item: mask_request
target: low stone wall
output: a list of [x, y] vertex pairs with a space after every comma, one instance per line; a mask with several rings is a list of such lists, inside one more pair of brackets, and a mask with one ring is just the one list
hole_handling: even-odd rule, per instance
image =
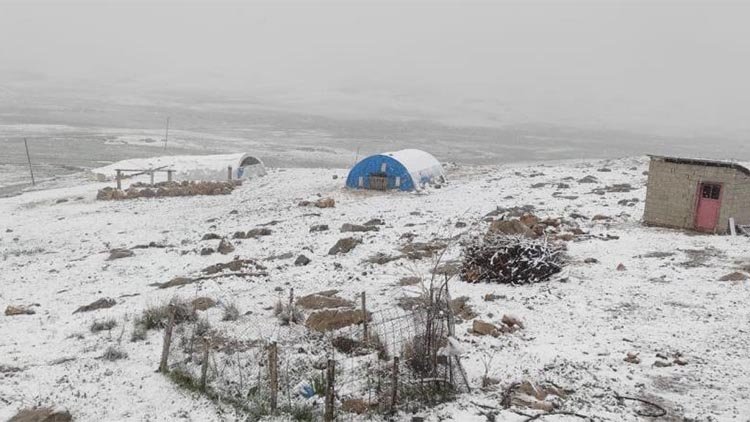
[[237, 186], [241, 185], [241, 181], [237, 180], [235, 181], [201, 181], [167, 182], [157, 183], [153, 185], [142, 183], [134, 183], [125, 190], [121, 190], [109, 187], [104, 188], [98, 191], [97, 196], [97, 200], [118, 200], [142, 198], [177, 197], [204, 195], [229, 195]]

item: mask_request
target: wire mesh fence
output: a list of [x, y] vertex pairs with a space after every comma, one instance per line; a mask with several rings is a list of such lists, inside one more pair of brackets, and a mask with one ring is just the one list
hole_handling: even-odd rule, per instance
[[231, 405], [250, 421], [269, 414], [282, 413], [298, 420], [361, 420], [375, 415], [417, 410], [423, 407], [450, 400], [455, 394], [468, 388], [459, 359], [452, 342], [452, 315], [445, 297], [426, 296], [409, 309], [394, 308], [372, 312], [367, 310], [363, 293], [360, 323], [342, 328], [320, 332], [313, 330], [297, 330], [298, 335], [263, 339], [240, 339], [213, 328], [204, 320], [169, 326], [165, 333], [165, 359], [167, 363], [163, 369], [173, 381], [187, 388], [202, 392], [218, 402]]

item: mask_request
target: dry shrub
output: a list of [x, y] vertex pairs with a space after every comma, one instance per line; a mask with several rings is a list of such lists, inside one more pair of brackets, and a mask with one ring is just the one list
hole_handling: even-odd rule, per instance
[[224, 308], [223, 316], [222, 317], [222, 321], [235, 321], [239, 319], [240, 313], [238, 309], [234, 303], [228, 303]]
[[281, 321], [282, 325], [289, 325], [292, 323], [299, 324], [304, 322], [304, 315], [300, 309], [294, 304], [286, 304], [279, 300], [274, 307], [274, 315]]
[[106, 350], [102, 356], [102, 359], [109, 361], [114, 361], [124, 359], [128, 357], [127, 353], [120, 349], [114, 346], [109, 346]]
[[169, 320], [170, 312], [170, 305], [174, 310], [174, 320], [175, 324], [179, 324], [185, 322], [197, 321], [197, 315], [191, 303], [182, 299], [175, 298], [168, 303], [149, 307], [144, 310], [140, 316], [136, 318], [135, 322], [136, 330], [139, 326], [146, 330], [155, 329], [160, 329], [165, 327]]

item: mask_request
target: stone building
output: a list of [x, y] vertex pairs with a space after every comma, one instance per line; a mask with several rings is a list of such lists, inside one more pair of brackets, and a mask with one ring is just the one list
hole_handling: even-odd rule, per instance
[[727, 233], [729, 229], [729, 219], [734, 218], [736, 225], [750, 225], [750, 170], [745, 166], [731, 162], [659, 156], [651, 156], [649, 168], [646, 199], [643, 221], [648, 225], [687, 229], [711, 233]]

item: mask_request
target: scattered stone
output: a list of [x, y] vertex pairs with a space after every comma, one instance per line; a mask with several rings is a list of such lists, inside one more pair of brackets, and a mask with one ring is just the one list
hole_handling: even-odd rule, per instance
[[321, 198], [314, 203], [315, 207], [320, 208], [331, 208], [335, 207], [335, 200], [332, 198]]
[[616, 268], [617, 271], [626, 271], [626, 268], [623, 263], [619, 263]]
[[329, 250], [328, 255], [336, 255], [341, 253], [346, 254], [352, 250], [358, 245], [362, 243], [362, 239], [353, 238], [343, 238], [337, 241], [337, 243]]
[[513, 220], [500, 220], [492, 222], [490, 226], [489, 231], [495, 233], [500, 233], [508, 235], [522, 235], [528, 237], [536, 237], [535, 233], [526, 225], [520, 221], [515, 219]]
[[327, 231], [329, 230], [329, 226], [324, 224], [319, 224], [321, 225], [314, 225], [310, 227], [310, 232], [320, 232]]
[[425, 258], [430, 258], [438, 252], [446, 248], [447, 244], [437, 241], [431, 242], [415, 242], [409, 243], [399, 250], [410, 259], [417, 260]]
[[342, 225], [340, 232], [362, 232], [377, 231], [380, 229], [376, 226], [368, 226], [346, 223]]
[[674, 363], [666, 361], [660, 360], [656, 360], [653, 365], [655, 367], [671, 367], [673, 364]]
[[273, 255], [266, 258], [264, 259], [268, 261], [281, 260], [290, 259], [294, 257], [294, 254], [291, 252], [286, 252], [288, 253], [284, 253], [277, 255]]
[[214, 299], [207, 297], [197, 297], [190, 302], [194, 310], [203, 311], [215, 307], [217, 303]]
[[453, 299], [450, 304], [451, 309], [454, 315], [464, 320], [469, 320], [474, 318], [478, 316], [469, 303], [469, 299], [467, 296], [464, 296]]
[[[307, 319], [305, 324], [307, 328], [321, 332], [331, 331], [353, 325], [360, 324], [364, 321], [363, 313], [359, 310], [327, 309], [313, 312]], [[368, 314], [368, 321], [371, 315]]]
[[600, 262], [595, 258], [589, 257], [591, 258], [585, 258], [583, 262], [587, 264], [592, 264]]
[[222, 236], [219, 235], [215, 233], [208, 233], [204, 235], [201, 240], [217, 240], [222, 239]]
[[201, 249], [200, 254], [202, 256], [207, 256], [212, 254], [216, 252], [215, 249], [214, 249], [210, 247], [206, 247]]
[[540, 182], [542, 183], [535, 183], [530, 186], [530, 188], [534, 189], [541, 188], [547, 185], [545, 184], [547, 183]]
[[577, 181], [579, 184], [594, 183], [598, 183], [598, 179], [595, 177], [591, 175], [588, 175], [582, 178]]
[[294, 263], [295, 266], [304, 266], [308, 265], [311, 261], [309, 258], [302, 254], [298, 256]]
[[246, 234], [246, 238], [256, 238], [270, 235], [273, 233], [271, 229], [265, 228], [257, 228], [249, 230]]
[[512, 329], [516, 327], [521, 328], [519, 329], [524, 329], [525, 327], [521, 320], [515, 316], [508, 314], [503, 315], [503, 316], [501, 321], [507, 326]]
[[469, 225], [467, 223], [459, 221], [460, 222], [456, 222], [454, 227], [457, 228], [465, 228]]
[[235, 258], [235, 259], [226, 263], [218, 263], [207, 267], [202, 270], [203, 273], [210, 275], [219, 273], [227, 269], [231, 271], [238, 272], [250, 268], [251, 268], [257, 272], [253, 275], [267, 275], [265, 271], [267, 268], [261, 265], [253, 259], [243, 259]]
[[157, 183], [152, 186], [147, 184], [139, 183], [132, 184], [128, 189], [124, 191], [107, 187], [98, 191], [97, 195], [97, 199], [102, 200], [115, 200], [140, 198], [173, 197], [205, 195], [228, 195], [238, 186], [242, 184], [241, 180], [233, 181], [199, 181], [165, 182]]
[[6, 307], [5, 314], [7, 316], [30, 315], [37, 313], [29, 307], [10, 305]]
[[217, 249], [218, 252], [224, 255], [234, 252], [235, 248], [231, 243], [231, 242], [226, 239], [222, 239]]
[[612, 219], [611, 217], [600, 214], [598, 214], [591, 218], [592, 221], [611, 221]]
[[402, 286], [410, 286], [419, 284], [422, 280], [421, 277], [411, 276], [409, 277], [402, 277], [399, 281], [399, 285]]
[[181, 286], [193, 283], [195, 280], [191, 278], [187, 277], [176, 277], [167, 282], [159, 284], [158, 286], [160, 289], [164, 289], [168, 288]]
[[118, 248], [114, 249], [112, 249], [108, 258], [107, 259], [108, 261], [112, 260], [125, 258], [134, 256], [134, 252], [128, 249]]
[[34, 408], [21, 410], [14, 416], [7, 421], [10, 422], [72, 422], [73, 420], [71, 413], [66, 410], [63, 411], [57, 410], [51, 407], [38, 407]]
[[628, 352], [626, 358], [625, 356], [624, 361], [630, 363], [634, 364], [638, 364], [642, 361], [641, 360], [636, 352]]
[[750, 279], [750, 276], [744, 273], [740, 272], [733, 272], [728, 274], [727, 274], [719, 278], [719, 281], [742, 281]]
[[504, 296], [499, 295], [492, 293], [488, 293], [483, 296], [483, 300], [489, 302], [493, 302], [504, 297]]
[[364, 226], [380, 226], [385, 225], [385, 224], [384, 220], [378, 218], [374, 218], [365, 223], [364, 222]]
[[488, 335], [496, 337], [500, 334], [500, 330], [494, 324], [477, 319], [475, 319], [472, 324], [472, 327], [470, 331], [474, 334], [483, 336]]
[[101, 298], [87, 305], [81, 306], [72, 313], [88, 312], [101, 309], [105, 309], [110, 308], [116, 305], [116, 300], [109, 298]]
[[596, 171], [601, 172], [611, 172], [612, 170], [608, 168], [604, 167], [606, 168], [600, 168]]
[[57, 200], [54, 202], [57, 204], [65, 203], [69, 201], [67, 198], [62, 198]]
[[365, 262], [373, 264], [382, 265], [387, 264], [387, 263], [401, 259], [404, 256], [393, 256], [380, 252], [379, 252], [365, 260]]

